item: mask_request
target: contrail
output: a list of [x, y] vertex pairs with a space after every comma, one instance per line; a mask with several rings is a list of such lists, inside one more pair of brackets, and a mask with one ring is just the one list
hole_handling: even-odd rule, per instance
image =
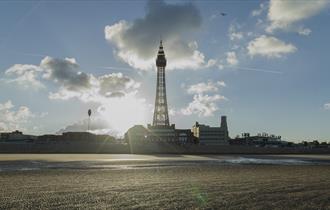
[[268, 73], [278, 74], [282, 74], [284, 73], [280, 71], [270, 70], [256, 68], [246, 67], [230, 67], [238, 70], [253, 71]]

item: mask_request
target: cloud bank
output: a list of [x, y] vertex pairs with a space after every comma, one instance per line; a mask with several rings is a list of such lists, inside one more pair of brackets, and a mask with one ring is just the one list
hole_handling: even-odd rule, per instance
[[155, 58], [161, 36], [163, 40], [165, 52], [168, 60], [168, 69], [196, 69], [202, 66], [205, 62], [203, 53], [199, 52], [197, 42], [191, 38], [191, 32], [195, 31], [200, 28], [202, 19], [198, 9], [192, 3], [174, 4], [168, 4], [163, 1], [149, 1], [146, 7], [146, 15], [142, 18], [136, 19], [131, 22], [122, 20], [112, 25], [105, 26], [105, 39], [116, 47], [115, 54], [126, 63], [134, 68], [142, 70], [149, 70], [154, 68], [155, 64]]
[[16, 64], [11, 67], [5, 71], [5, 75], [11, 78], [11, 79], [6, 80], [7, 82], [12, 83], [17, 83], [20, 85], [24, 86], [25, 88], [30, 87], [32, 87], [36, 89], [44, 88], [45, 87], [41, 81], [40, 80], [40, 73], [42, 69], [34, 65], [20, 64]]
[[319, 13], [330, 3], [326, 0], [300, 1], [302, 0], [271, 0], [269, 4], [269, 8], [267, 17], [271, 24], [266, 28], [266, 31], [271, 33], [277, 30], [295, 30], [299, 33], [303, 35], [308, 35], [311, 31], [310, 29], [306, 29], [299, 27], [295, 25], [303, 20], [307, 19]]
[[49, 92], [49, 99], [60, 99], [65, 100], [73, 98], [77, 98], [82, 101], [87, 102], [98, 102], [103, 98], [109, 98], [122, 97], [126, 95], [134, 93], [139, 88], [140, 84], [131, 78], [120, 73], [113, 73], [104, 75], [97, 77], [92, 74], [89, 74], [82, 72], [79, 65], [74, 58], [69, 58], [61, 59], [47, 56], [41, 60], [40, 65], [20, 64], [15, 64], [6, 71], [6, 75], [14, 79], [8, 80], [28, 87], [45, 87], [44, 83], [51, 82], [57, 85], [58, 89], [56, 92]]
[[10, 100], [6, 101], [8, 102], [0, 103], [0, 131], [9, 131], [22, 129], [24, 124], [28, 122], [31, 118], [35, 117], [35, 114], [32, 113], [29, 108], [25, 106], [21, 106], [16, 109], [15, 108], [15, 107]]
[[[34, 80], [28, 77], [24, 77], [24, 84], [28, 86], [37, 82], [48, 88], [50, 86], [45, 83], [50, 83], [55, 87], [56, 91], [49, 91], [49, 98], [53, 100], [62, 100], [77, 99], [84, 103], [88, 103], [92, 102], [98, 105], [98, 109], [95, 113], [100, 117], [102, 116], [108, 124], [108, 128], [115, 129], [117, 133], [122, 134], [128, 127], [138, 123], [145, 123], [145, 113], [147, 113], [145, 99], [138, 97], [137, 95], [140, 83], [129, 77], [120, 73], [113, 73], [97, 76], [83, 72], [77, 62], [74, 58], [70, 58], [60, 59], [47, 56], [41, 60], [39, 65], [16, 64], [9, 68], [6, 72], [10, 72], [12, 76], [17, 76], [13, 80], [19, 83], [23, 80], [21, 75], [30, 74], [34, 76]], [[2, 104], [2, 107], [8, 107], [8, 104]], [[104, 132], [109, 133], [109, 131], [103, 129]], [[135, 116], [130, 118], [126, 116]], [[96, 132], [101, 131], [99, 128]]]

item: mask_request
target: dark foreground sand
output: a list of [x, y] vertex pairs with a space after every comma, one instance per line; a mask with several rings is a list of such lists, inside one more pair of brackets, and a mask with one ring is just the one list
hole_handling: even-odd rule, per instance
[[125, 169], [55, 169], [20, 171], [4, 171], [0, 173], [0, 209], [6, 209], [139, 209], [307, 209], [330, 209], [330, 167], [323, 165], [220, 165], [197, 164], [177, 167], [145, 167]]

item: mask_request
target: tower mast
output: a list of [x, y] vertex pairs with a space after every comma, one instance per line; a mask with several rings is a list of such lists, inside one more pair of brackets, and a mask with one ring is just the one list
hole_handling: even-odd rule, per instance
[[160, 40], [160, 44], [156, 60], [157, 72], [157, 81], [156, 92], [155, 107], [153, 119], [153, 126], [163, 127], [167, 127], [170, 125], [169, 122], [168, 110], [166, 92], [165, 70], [166, 64], [166, 60], [162, 42], [162, 40]]

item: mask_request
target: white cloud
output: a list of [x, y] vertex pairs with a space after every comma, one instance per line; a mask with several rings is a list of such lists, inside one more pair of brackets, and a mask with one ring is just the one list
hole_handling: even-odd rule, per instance
[[209, 59], [205, 67], [208, 68], [212, 67], [216, 65], [217, 61], [216, 59]]
[[[99, 117], [99, 116], [97, 117], [93, 117], [90, 122], [88, 122], [89, 120], [87, 119], [81, 120], [73, 123], [57, 131], [58, 134], [61, 134], [65, 132], [83, 132], [87, 131], [96, 134], [106, 134], [118, 137], [121, 136], [118, 132], [114, 131], [114, 129], [110, 127], [109, 123], [105, 120]], [[88, 123], [89, 125], [89, 131], [88, 128]]]
[[[97, 133], [105, 133], [114, 135], [118, 136], [122, 136], [126, 132], [128, 128], [136, 124], [142, 124], [147, 123], [150, 113], [150, 107], [147, 106], [146, 100], [137, 96], [136, 91], [119, 97], [107, 97], [96, 95], [98, 96], [92, 96], [97, 104], [98, 104], [97, 110], [92, 111], [96, 113], [92, 115], [92, 124], [94, 119], [99, 120], [98, 121], [102, 120], [103, 124], [102, 125], [98, 122], [96, 123], [95, 128], [91, 127], [92, 132]], [[81, 121], [73, 124], [75, 129], [86, 130], [87, 126], [81, 125]], [[73, 129], [72, 125], [70, 125], [69, 128]], [[63, 130], [70, 130], [67, 128]]]
[[324, 109], [329, 110], [330, 110], [330, 103], [326, 103], [325, 105], [324, 103]]
[[8, 100], [8, 101], [4, 103], [0, 103], [0, 131], [9, 131], [21, 129], [24, 124], [28, 122], [31, 118], [35, 117], [35, 115], [31, 112], [29, 108], [25, 106], [22, 106], [18, 107], [15, 111], [14, 106], [10, 100]]
[[256, 16], [260, 16], [267, 8], [267, 6], [263, 3], [261, 3], [258, 9], [252, 11], [251, 15], [255, 17]]
[[219, 86], [226, 87], [226, 85], [224, 81], [218, 81], [217, 84]]
[[[141, 84], [121, 73], [115, 73], [104, 75], [97, 77], [93, 75], [82, 72], [77, 61], [73, 58], [58, 59], [47, 56], [41, 61], [39, 66], [22, 64], [15, 64], [6, 71], [7, 75], [16, 76], [12, 81], [24, 81], [24, 83], [19, 83], [27, 87], [36, 86], [36, 84], [42, 84], [41, 80], [53, 82], [58, 86], [58, 90], [55, 92], [49, 92], [49, 99], [60, 99], [65, 100], [73, 98], [77, 98], [82, 101], [87, 102], [93, 101], [94, 102], [99, 102], [102, 98], [121, 97], [136, 92], [140, 85]], [[34, 75], [29, 77], [25, 75]], [[36, 80], [35, 78], [39, 78], [40, 80]]]
[[220, 63], [218, 66], [219, 69], [222, 70], [224, 69], [224, 65]]
[[208, 116], [212, 116], [214, 112], [218, 110], [218, 105], [217, 103], [224, 100], [228, 100], [223, 96], [218, 94], [216, 94], [212, 96], [201, 94], [197, 94], [193, 96], [193, 101], [189, 103], [187, 107], [182, 109], [181, 108], [181, 113], [185, 115], [189, 115], [196, 114], [199, 116], [204, 116], [204, 117]]
[[166, 55], [169, 61], [167, 69], [197, 69], [201, 67], [205, 64], [205, 56], [198, 49], [197, 41], [190, 39], [190, 33], [200, 28], [201, 24], [201, 17], [199, 11], [192, 3], [176, 4], [168, 4], [163, 1], [148, 1], [146, 15], [143, 17], [130, 22], [122, 20], [112, 25], [105, 26], [105, 38], [116, 47], [115, 54], [125, 62], [134, 68], [142, 70], [149, 70], [155, 68], [155, 59], [159, 43], [160, 36], [162, 36], [164, 43], [164, 47]]
[[217, 94], [211, 95], [205, 94], [207, 93], [211, 93], [218, 92], [222, 87], [226, 87], [226, 85], [224, 81], [219, 81], [215, 82], [209, 81], [207, 83], [203, 83], [203, 82], [191, 85], [187, 87], [187, 93], [189, 94], [193, 94], [193, 100], [187, 106], [187, 107], [181, 109], [180, 111], [176, 112], [185, 115], [189, 115], [196, 114], [199, 116], [212, 116], [214, 112], [218, 110], [218, 104], [220, 101], [227, 100], [224, 96]]
[[123, 96], [128, 93], [134, 91], [138, 88], [140, 87], [140, 83], [137, 82], [127, 76], [125, 76], [121, 73], [114, 73], [110, 74], [104, 75], [98, 78], [98, 80], [100, 84], [100, 90], [99, 92], [103, 95], [109, 97], [114, 97], [118, 96], [119, 97]]
[[49, 97], [52, 99], [58, 99], [67, 100], [72, 98], [76, 98], [84, 102], [95, 102], [99, 103], [105, 100], [112, 98], [117, 98], [124, 97], [128, 95], [134, 95], [137, 93], [137, 89], [140, 87], [140, 83], [139, 83], [132, 79], [127, 76], [125, 76], [121, 73], [110, 73], [112, 74], [103, 75], [99, 77], [96, 77], [92, 75], [88, 75], [92, 78], [88, 88], [74, 89], [69, 89], [65, 86], [60, 86], [59, 90], [54, 93], [50, 93]]
[[239, 63], [235, 52], [233, 51], [229, 52], [227, 52], [226, 55], [226, 57], [227, 55], [226, 60], [228, 64], [233, 66], [238, 64]]
[[239, 40], [243, 38], [243, 33], [241, 32], [234, 32], [229, 35], [230, 36], [230, 40]]
[[177, 113], [178, 115], [177, 111], [173, 108], [169, 108], [168, 112], [170, 116], [176, 116]]
[[[146, 124], [151, 115], [150, 108], [145, 99], [137, 97], [135, 93], [131, 93], [121, 97], [112, 97], [108, 98], [104, 97], [100, 98], [99, 105], [96, 110], [92, 110], [90, 125], [90, 132], [98, 134], [107, 134], [119, 137], [122, 137], [127, 130], [129, 128], [137, 124]], [[60, 130], [57, 132], [60, 133], [70, 131], [86, 131], [88, 127], [88, 120], [84, 119], [71, 124]]]
[[0, 102], [0, 111], [7, 110], [8, 110], [14, 107], [11, 101], [10, 100], [2, 104]]
[[207, 92], [214, 92], [218, 91], [220, 87], [225, 87], [226, 85], [224, 81], [220, 81], [214, 82], [210, 81], [206, 83], [200, 83], [192, 85], [187, 88], [187, 93], [192, 94], [199, 94]]
[[25, 87], [32, 87], [36, 89], [44, 88], [45, 87], [39, 78], [39, 73], [43, 71], [40, 67], [33, 65], [20, 64], [16, 64], [11, 67], [5, 71], [5, 75], [9, 77], [16, 77], [13, 79], [9, 79], [5, 81], [10, 82], [14, 82]]
[[[111, 130], [99, 129], [94, 132], [115, 132], [122, 135], [129, 127], [135, 124], [146, 123], [146, 117], [148, 112], [146, 103], [144, 99], [137, 96], [140, 83], [129, 77], [121, 73], [114, 73], [98, 76], [98, 77], [91, 74], [84, 73], [80, 68], [78, 62], [73, 58], [69, 58], [61, 59], [53, 58], [46, 56], [41, 62], [39, 66], [34, 66], [40, 70], [37, 76], [45, 81], [54, 83], [58, 88], [55, 92], [49, 92], [49, 98], [53, 100], [67, 100], [75, 98], [85, 103], [92, 102], [99, 106], [97, 112], [108, 124], [108, 128]], [[0, 109], [8, 108], [12, 105], [8, 102], [0, 105]], [[22, 115], [24, 110], [19, 110]], [[12, 69], [17, 66], [15, 64]], [[42, 117], [43, 113], [39, 116]]]
[[239, 28], [240, 30], [241, 26], [239, 24], [235, 23], [231, 23], [228, 30], [228, 35], [231, 41], [240, 40], [243, 38], [243, 32], [238, 31]]
[[247, 47], [248, 53], [251, 57], [258, 55], [265, 56], [269, 58], [277, 58], [281, 57], [285, 54], [292, 53], [296, 51], [297, 49], [294, 45], [287, 43], [284, 42], [274, 37], [270, 36], [263, 35], [249, 42]]
[[310, 35], [310, 34], [312, 31], [310, 29], [301, 27], [302, 28], [299, 28], [297, 32], [298, 32], [298, 34], [306, 36]]
[[276, 30], [292, 30], [293, 25], [301, 21], [309, 18], [317, 14], [329, 4], [329, 0], [315, 0], [311, 1], [305, 0], [306, 1], [296, 0], [271, 0], [269, 5], [268, 18], [271, 23], [267, 28], [266, 31], [271, 33]]

